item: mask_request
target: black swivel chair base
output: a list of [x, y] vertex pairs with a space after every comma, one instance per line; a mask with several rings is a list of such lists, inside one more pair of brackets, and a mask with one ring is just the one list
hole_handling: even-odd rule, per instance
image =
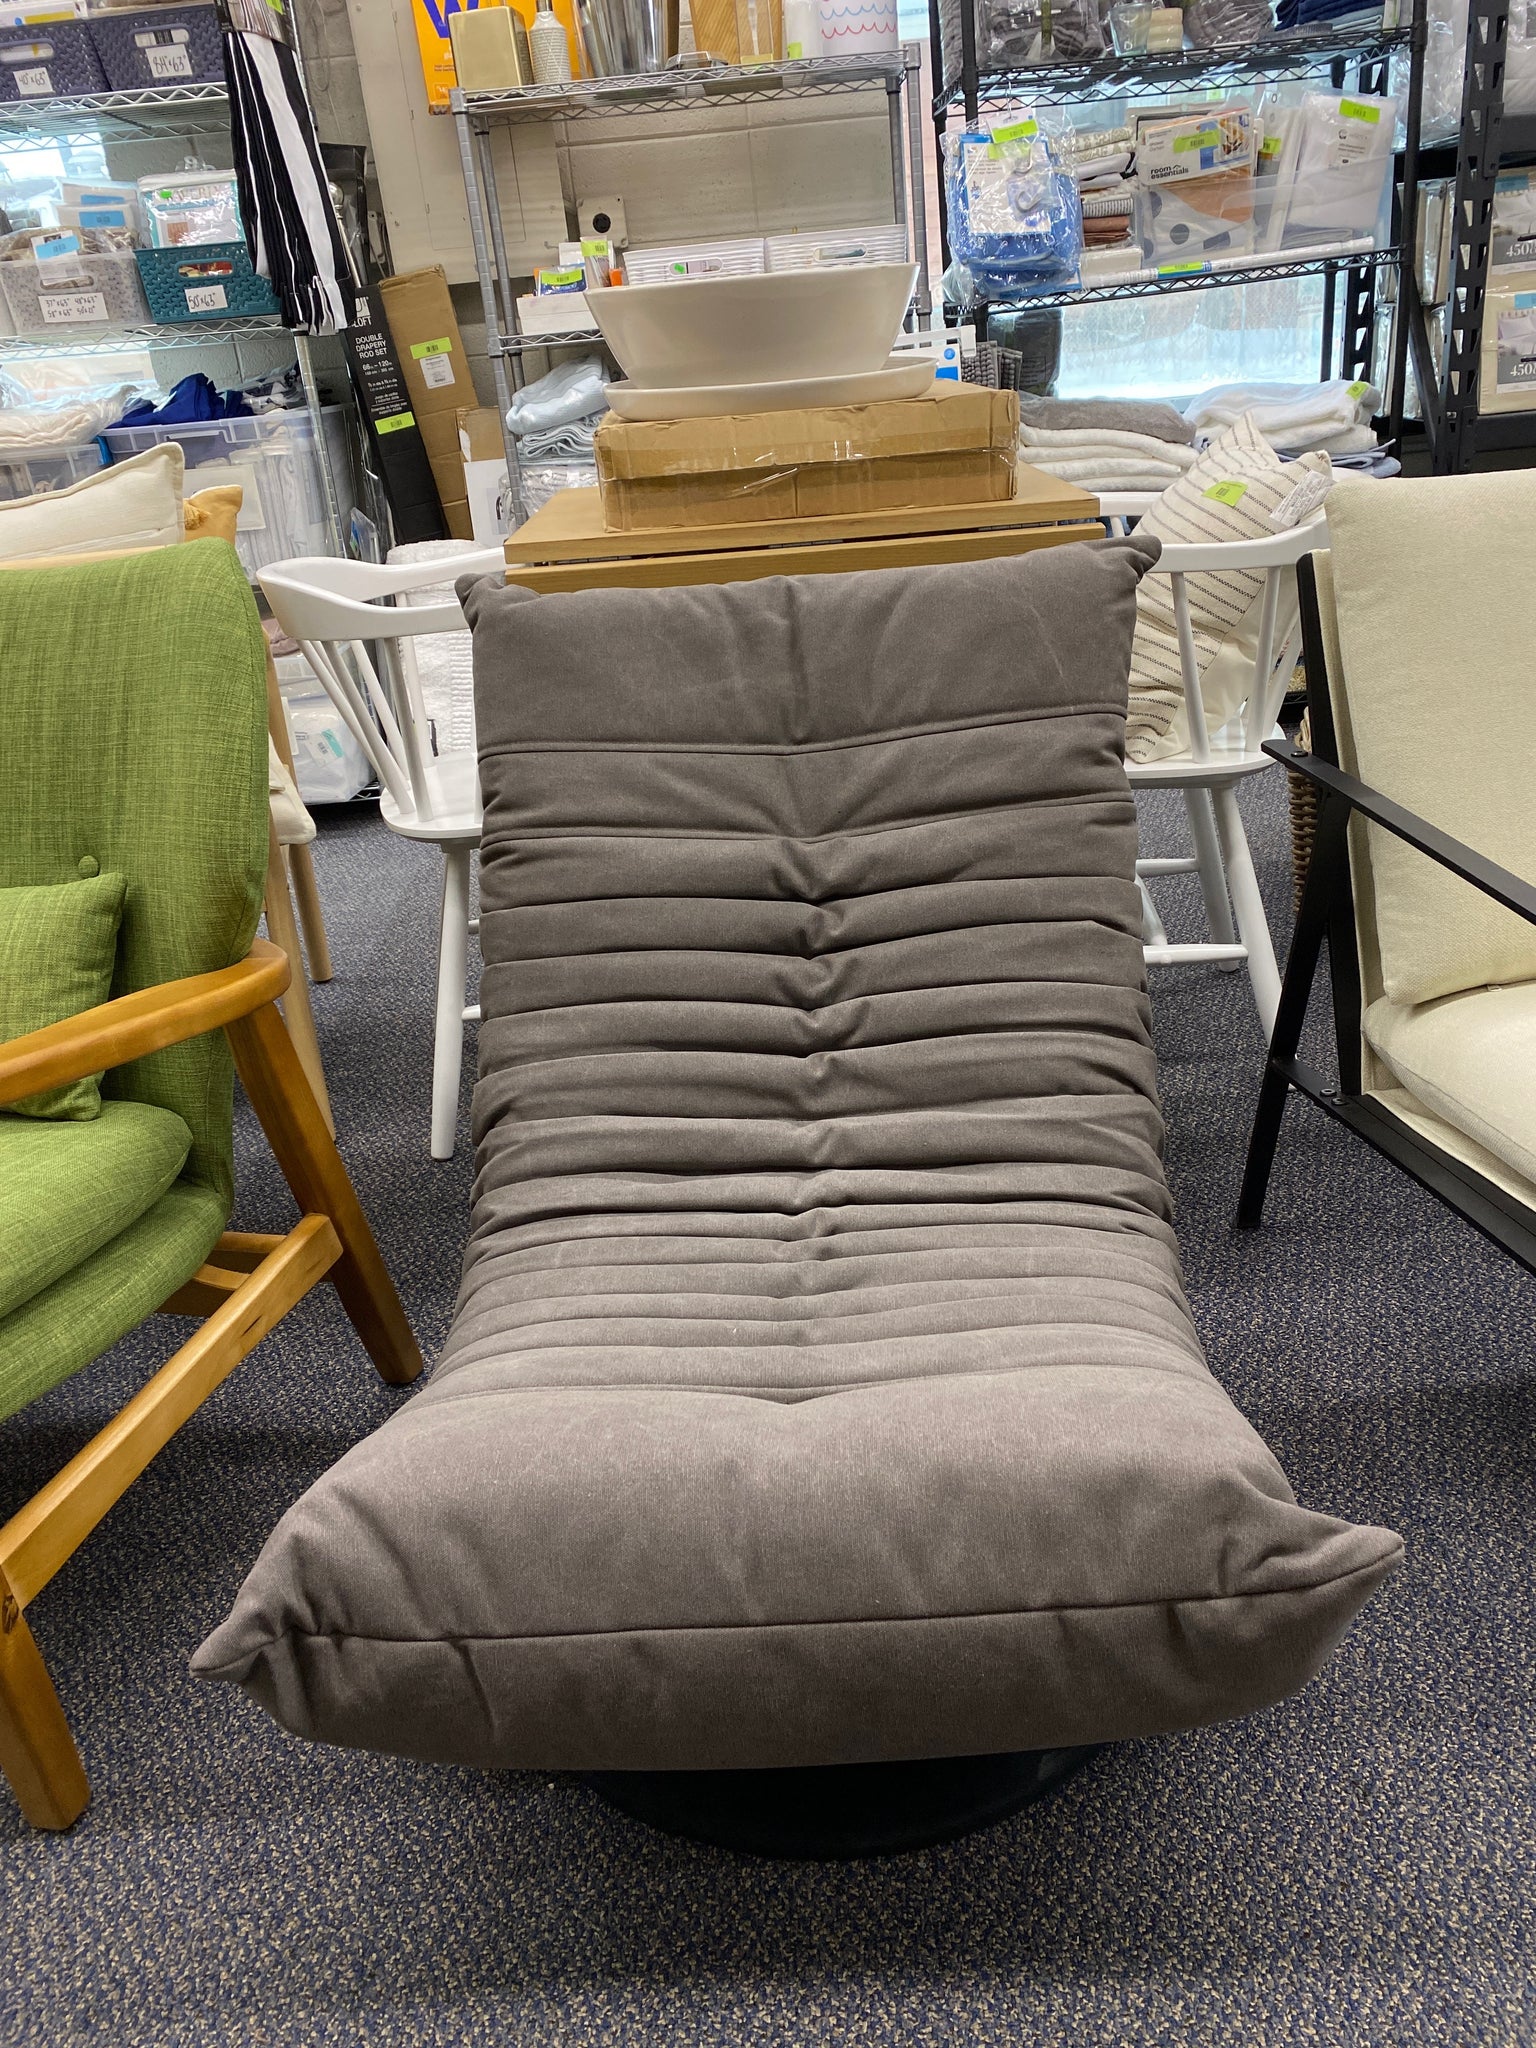
[[907, 1762], [753, 1770], [586, 1773], [582, 1781], [614, 1807], [663, 1831], [743, 1853], [779, 1858], [841, 1860], [915, 1852], [983, 1829], [1054, 1793], [1104, 1748], [1098, 1746]]

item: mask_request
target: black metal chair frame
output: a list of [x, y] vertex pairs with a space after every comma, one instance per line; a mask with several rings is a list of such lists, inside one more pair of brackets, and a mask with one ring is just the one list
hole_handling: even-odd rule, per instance
[[[1361, 995], [1348, 829], [1353, 813], [1374, 822], [1532, 924], [1536, 924], [1536, 887], [1340, 770], [1312, 557], [1298, 563], [1311, 744], [1310, 754], [1289, 741], [1266, 742], [1264, 751], [1317, 788], [1320, 798], [1314, 843], [1289, 953], [1235, 1220], [1239, 1229], [1259, 1227], [1286, 1102], [1293, 1088], [1383, 1154], [1532, 1273], [1536, 1273], [1536, 1214], [1515, 1197], [1411, 1127], [1362, 1090]], [[1336, 1086], [1298, 1053], [1301, 1032], [1325, 939], [1332, 991], [1338, 1079]]]

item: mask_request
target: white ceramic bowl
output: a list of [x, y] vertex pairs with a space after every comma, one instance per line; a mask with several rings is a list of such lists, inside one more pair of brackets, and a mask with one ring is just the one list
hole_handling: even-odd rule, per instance
[[653, 389], [775, 382], [820, 376], [865, 374], [885, 367], [917, 279], [915, 264], [889, 263], [732, 277], [692, 279], [663, 284], [613, 287], [588, 293], [587, 303], [630, 381]]

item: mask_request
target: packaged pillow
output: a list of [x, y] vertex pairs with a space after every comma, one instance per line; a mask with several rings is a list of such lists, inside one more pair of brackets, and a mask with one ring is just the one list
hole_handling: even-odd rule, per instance
[[[1310, 517], [1332, 487], [1329, 456], [1317, 451], [1283, 463], [1246, 413], [1212, 440], [1189, 469], [1165, 490], [1144, 517], [1141, 529], [1169, 545], [1251, 540], [1286, 531]], [[1209, 733], [1219, 732], [1242, 706], [1251, 686], [1266, 576], [1260, 570], [1189, 576], [1186, 585]], [[1137, 623], [1132, 657], [1127, 732], [1127, 757], [1140, 762], [1184, 753], [1188, 746], [1183, 677], [1170, 579], [1154, 573], [1142, 580], [1137, 592]], [[1287, 578], [1288, 598], [1277, 609], [1274, 649], [1277, 658], [1295, 619], [1294, 579]]]
[[[28, 1034], [106, 1002], [110, 994], [126, 886], [122, 874], [89, 874], [65, 883], [0, 889], [0, 1044]], [[88, 1121], [100, 1115], [99, 1073], [6, 1104], [2, 1113], [49, 1120]], [[81, 868], [94, 865], [87, 856]]]
[[179, 543], [183, 535], [183, 450], [171, 441], [102, 470], [69, 487], [18, 500], [0, 502], [0, 560], [18, 561], [143, 549]]

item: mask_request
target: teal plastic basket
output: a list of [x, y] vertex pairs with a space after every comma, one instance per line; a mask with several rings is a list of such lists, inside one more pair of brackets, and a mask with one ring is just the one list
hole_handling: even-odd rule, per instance
[[276, 314], [280, 308], [267, 280], [256, 274], [244, 241], [136, 251], [136, 258], [151, 314], [156, 323], [181, 323]]

